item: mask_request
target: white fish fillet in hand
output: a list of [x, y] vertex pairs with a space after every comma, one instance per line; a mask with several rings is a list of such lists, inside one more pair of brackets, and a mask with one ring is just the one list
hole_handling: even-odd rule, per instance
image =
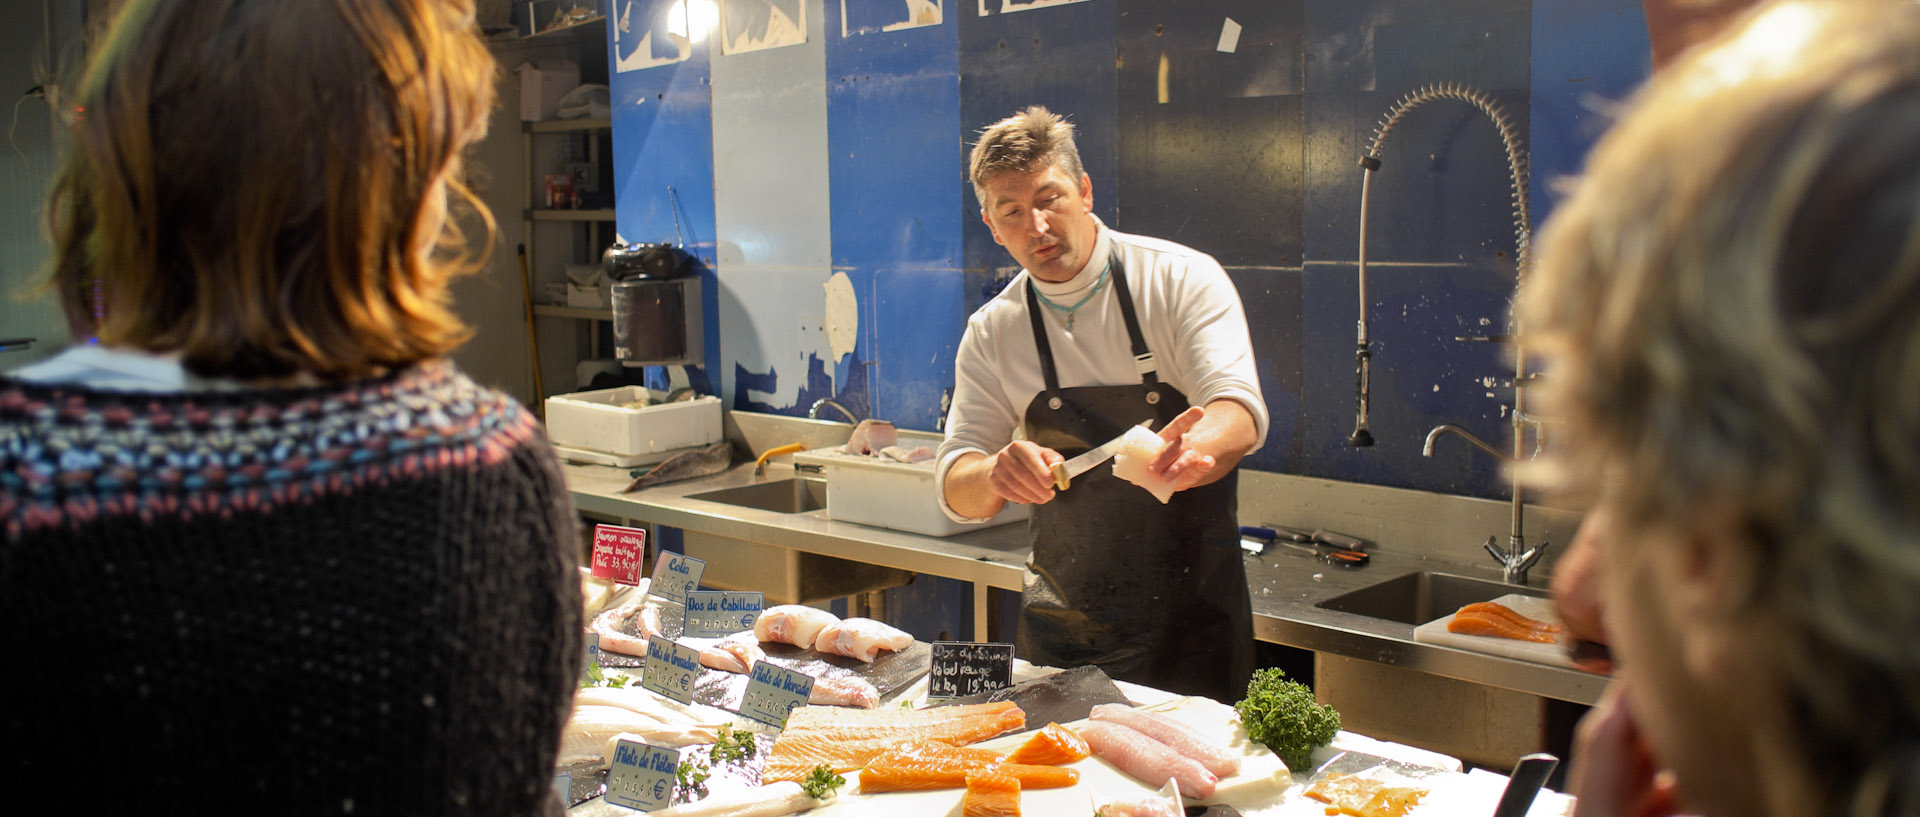
[[828, 625], [838, 622], [839, 618], [830, 612], [802, 605], [778, 605], [763, 611], [755, 623], [754, 636], [761, 641], [792, 644], [804, 648], [812, 648], [817, 634]]
[[1199, 763], [1181, 754], [1169, 746], [1128, 727], [1109, 722], [1091, 721], [1078, 732], [1095, 754], [1141, 782], [1154, 786], [1161, 785], [1170, 778], [1176, 782], [1183, 797], [1201, 799], [1212, 797], [1219, 778]]
[[876, 620], [865, 618], [850, 618], [828, 625], [816, 634], [813, 649], [821, 652], [845, 656], [871, 663], [880, 650], [899, 651], [911, 645], [914, 640], [912, 635]]
[[1214, 744], [1171, 718], [1120, 704], [1101, 704], [1093, 707], [1090, 717], [1095, 721], [1105, 721], [1129, 727], [1168, 746], [1183, 755], [1196, 761], [1218, 777], [1228, 777], [1237, 773], [1241, 765], [1241, 757], [1225, 747]]
[[1127, 430], [1123, 435], [1123, 447], [1114, 455], [1112, 468], [1114, 475], [1150, 492], [1163, 504], [1167, 503], [1175, 492], [1174, 483], [1150, 471], [1149, 467], [1169, 443], [1157, 434], [1142, 427], [1136, 426]]

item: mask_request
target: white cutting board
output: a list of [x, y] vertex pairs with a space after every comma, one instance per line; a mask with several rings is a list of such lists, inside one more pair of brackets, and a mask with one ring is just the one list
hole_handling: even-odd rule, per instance
[[[1452, 613], [1415, 628], [1414, 637], [1415, 642], [1435, 644], [1538, 663], [1570, 668], [1574, 666], [1564, 643], [1549, 644], [1488, 636], [1465, 635], [1448, 632], [1447, 627], [1454, 617]], [[1557, 624], [1561, 624], [1551, 600], [1520, 594], [1510, 594], [1492, 600], [1530, 618]]]

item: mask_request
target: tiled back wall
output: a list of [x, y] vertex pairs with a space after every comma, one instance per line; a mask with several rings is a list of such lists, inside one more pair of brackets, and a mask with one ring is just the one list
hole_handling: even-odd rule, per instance
[[[1347, 447], [1354, 420], [1355, 282], [1362, 155], [1378, 119], [1404, 94], [1425, 83], [1456, 81], [1486, 90], [1511, 116], [1532, 152], [1535, 224], [1552, 208], [1551, 180], [1572, 173], [1604, 121], [1594, 102], [1618, 98], [1646, 75], [1647, 47], [1638, 1], [1616, 0], [720, 0], [713, 35], [680, 45], [675, 0], [615, 0], [611, 36], [619, 229], [629, 241], [675, 241], [677, 228], [707, 265], [707, 366], [691, 374], [735, 408], [799, 415], [822, 396], [914, 429], [939, 429], [964, 319], [1015, 265], [984, 228], [964, 174], [964, 154], [979, 128], [1027, 104], [1043, 104], [1073, 118], [1101, 218], [1117, 229], [1168, 238], [1213, 254], [1231, 273], [1247, 309], [1273, 426], [1266, 445], [1247, 464], [1265, 470], [1493, 498], [1505, 496], [1496, 463], [1454, 440], [1422, 458], [1421, 441], [1434, 424], [1456, 423], [1504, 448], [1512, 369], [1499, 345], [1454, 339], [1503, 333], [1514, 280], [1514, 241], [1505, 153], [1490, 120], [1467, 104], [1441, 100], [1411, 111], [1392, 132], [1372, 189], [1368, 235], [1374, 448]], [[852, 286], [851, 310], [827, 293], [836, 272]], [[837, 356], [832, 334], [851, 330], [852, 352]], [[709, 4], [692, 0], [696, 31]]]

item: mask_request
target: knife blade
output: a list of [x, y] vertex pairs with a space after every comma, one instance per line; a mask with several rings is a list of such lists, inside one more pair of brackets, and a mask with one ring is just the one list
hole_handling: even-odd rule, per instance
[[1523, 756], [1516, 765], [1505, 790], [1493, 813], [1494, 817], [1523, 817], [1528, 811], [1539, 790], [1559, 763], [1558, 758], [1550, 754], [1536, 753]]
[[[1056, 490], [1065, 491], [1070, 485], [1071, 479], [1112, 458], [1123, 447], [1126, 434], [1122, 434], [1082, 454], [1050, 466], [1054, 478]], [[1137, 426], [1151, 430], [1153, 420], [1141, 421]]]

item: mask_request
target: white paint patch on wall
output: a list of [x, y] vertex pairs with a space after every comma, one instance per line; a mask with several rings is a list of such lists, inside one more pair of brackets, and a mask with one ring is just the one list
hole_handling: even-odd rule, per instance
[[833, 361], [837, 364], [854, 351], [858, 336], [858, 304], [853, 285], [849, 277], [843, 272], [834, 272], [823, 286], [825, 293], [824, 318], [823, 323]]

